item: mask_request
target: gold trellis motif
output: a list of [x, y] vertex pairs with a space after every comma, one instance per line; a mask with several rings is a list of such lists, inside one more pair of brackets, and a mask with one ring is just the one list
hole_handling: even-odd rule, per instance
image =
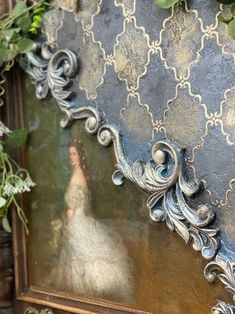
[[201, 24], [201, 28], [203, 32], [208, 32], [217, 28], [218, 26], [218, 15], [221, 13], [220, 8], [221, 4], [211, 1], [198, 0], [198, 1], [193, 2], [190, 7], [193, 13], [195, 11], [198, 20], [200, 20]]
[[226, 136], [227, 143], [230, 145], [235, 145], [235, 86], [231, 89], [226, 91], [225, 94], [225, 99], [221, 104], [221, 109], [219, 117], [221, 117], [222, 123], [222, 128], [223, 132]]
[[118, 6], [122, 6], [123, 10], [123, 14], [125, 17], [129, 15], [133, 15], [135, 11], [136, 7], [136, 0], [115, 0], [115, 5]]
[[[220, 23], [219, 22], [217, 31], [218, 33], [219, 41], [223, 46], [223, 53], [227, 53], [233, 56], [235, 63], [235, 46], [234, 41], [228, 33], [227, 26], [225, 23]], [[230, 11], [229, 7], [225, 7], [221, 12], [222, 12], [223, 16], [228, 17], [230, 16]]]
[[47, 40], [49, 43], [53, 43], [57, 41], [57, 34], [60, 28], [63, 26], [64, 12], [63, 10], [59, 11], [56, 11], [56, 15], [54, 10], [51, 10], [44, 14], [44, 17], [42, 26], [42, 30], [47, 36]]
[[118, 35], [116, 39], [117, 43], [114, 47], [114, 67], [117, 72], [120, 79], [126, 81], [128, 90], [136, 89], [138, 88], [139, 78], [145, 74], [147, 70], [147, 65], [149, 62], [149, 38], [147, 34], [145, 34], [144, 29], [140, 27], [137, 27], [135, 17], [125, 18], [124, 25], [124, 29], [122, 34]]
[[174, 69], [175, 75], [177, 80], [186, 80], [189, 76], [189, 70], [192, 64], [198, 61], [199, 57], [199, 53], [202, 48], [201, 38], [202, 36], [201, 28], [201, 24], [199, 20], [197, 20], [197, 12], [189, 11], [185, 2], [185, 13], [183, 7], [179, 6], [174, 9], [171, 16], [165, 20], [163, 25], [163, 29], [160, 34], [161, 38], [161, 42], [160, 47], [161, 47], [162, 55], [165, 60], [165, 66]]
[[93, 26], [93, 20], [95, 16], [99, 13], [101, 2], [102, 4], [102, 0], [91, 0], [93, 1], [87, 0], [80, 0], [79, 3], [79, 8], [80, 6], [79, 12], [75, 13], [75, 18], [77, 21], [81, 21], [81, 22], [83, 26], [84, 30], [91, 29]]
[[[176, 87], [176, 94], [174, 99], [169, 101], [167, 105], [167, 109], [164, 113], [164, 124], [163, 122], [164, 129], [167, 134], [169, 138], [178, 138], [179, 140], [178, 145], [183, 148], [187, 145], [192, 146], [203, 143], [201, 139], [205, 131], [202, 127], [202, 120], [205, 124], [206, 120], [205, 115], [205, 107], [201, 104], [201, 100], [199, 96], [193, 94], [190, 87], [190, 84], [187, 82], [183, 84], [178, 84]], [[175, 115], [179, 115], [179, 119], [175, 119]], [[189, 115], [192, 119], [187, 119]]]
[[83, 38], [84, 44], [83, 48], [80, 53], [82, 60], [84, 60], [82, 66], [82, 70], [78, 76], [79, 85], [81, 89], [86, 91], [86, 95], [88, 99], [95, 99], [97, 95], [96, 92], [97, 87], [103, 83], [103, 76], [105, 73], [105, 51], [101, 46], [101, 42], [95, 42], [93, 33], [90, 32], [85, 34]]
[[[127, 104], [127, 106], [121, 110], [121, 116], [127, 132], [133, 136], [135, 141], [139, 141], [142, 133], [143, 138], [144, 137], [142, 141], [145, 143], [151, 141], [152, 135], [152, 131], [153, 119], [152, 115], [149, 111], [149, 107], [145, 104], [141, 104], [139, 94], [133, 92], [128, 95]], [[145, 120], [144, 122], [142, 118], [141, 120], [141, 115], [136, 111], [136, 107], [139, 107], [139, 111], [140, 111], [142, 115], [146, 116]], [[135, 128], [137, 128], [138, 132], [134, 131]]]
[[[94, 30], [94, 22], [100, 11], [107, 3], [103, 0], [90, 1], [82, 0], [81, 5], [82, 11], [76, 14], [76, 22], [82, 22], [83, 32], [83, 46], [79, 48], [79, 54], [81, 58], [83, 70], [78, 78], [80, 88], [84, 90], [88, 99], [93, 100], [97, 99], [98, 88], [106, 79], [106, 66], [113, 66], [118, 75], [119, 80], [126, 82], [126, 89], [124, 93], [130, 94], [134, 92], [142, 103], [142, 96], [145, 78], [148, 79], [150, 62], [154, 54], [159, 54], [165, 68], [175, 71], [175, 92], [176, 98], [174, 102], [178, 102], [177, 84], [182, 83], [184, 87], [188, 86], [190, 91], [189, 96], [193, 102], [196, 94], [199, 100], [199, 107], [204, 106], [204, 117], [201, 110], [200, 129], [205, 130], [205, 134], [198, 133], [198, 139], [194, 138], [194, 143], [188, 142], [188, 148], [192, 151], [200, 147], [200, 151], [203, 151], [204, 143], [201, 139], [205, 139], [208, 135], [208, 124], [219, 123], [223, 131], [225, 143], [231, 145], [233, 123], [231, 118], [226, 117], [226, 108], [230, 108], [229, 115], [231, 113], [234, 96], [230, 96], [230, 104], [226, 98], [232, 83], [229, 77], [234, 74], [234, 66], [229, 70], [227, 57], [234, 57], [235, 44], [227, 34], [224, 24], [218, 20], [218, 15], [222, 12], [226, 15], [229, 9], [215, 3], [212, 14], [208, 23], [205, 17], [206, 12], [212, 7], [211, 3], [200, 5], [201, 0], [188, 7], [185, 0], [182, 5], [172, 9], [171, 15], [166, 18], [159, 29], [160, 41], [155, 41], [156, 36], [147, 33], [144, 27], [138, 23], [138, 17], [136, 13], [136, 0], [125, 1], [121, 0], [115, 0], [109, 4], [117, 8], [121, 7], [124, 19], [122, 32], [116, 35], [116, 40], [112, 54], [107, 54], [101, 41], [95, 41], [96, 28]], [[213, 64], [206, 74], [208, 80], [213, 81], [214, 86], [220, 86], [215, 92], [211, 91], [213, 103], [207, 104], [210, 87], [203, 86], [203, 77], [200, 89], [191, 78], [200, 76], [199, 70], [203, 59], [203, 54], [210, 54], [210, 45], [214, 41], [218, 47], [217, 55], [212, 56], [210, 60], [218, 60], [215, 58], [224, 58], [224, 63], [227, 68], [222, 69], [224, 75], [228, 75], [229, 87], [225, 81], [221, 87], [219, 75], [215, 76], [212, 71], [216, 72]], [[163, 132], [177, 142], [185, 142], [179, 133], [172, 131], [164, 112], [169, 110], [167, 103], [172, 100], [170, 98], [164, 103], [156, 104], [161, 110], [161, 116], [156, 117], [153, 105], [146, 104], [149, 113], [143, 113], [138, 102], [136, 102], [136, 110], [142, 118], [150, 113], [153, 119], [158, 118], [152, 125], [152, 133], [154, 138], [155, 131]], [[212, 201], [218, 198], [208, 184], [208, 190]], [[180, 106], [173, 109], [176, 117], [180, 115]], [[159, 87], [161, 91], [164, 87], [164, 83], [159, 80]], [[123, 109], [128, 105], [128, 98], [122, 105]], [[219, 90], [224, 92], [224, 97], [219, 96]], [[219, 107], [224, 109], [219, 113]], [[187, 108], [194, 110], [191, 105]], [[141, 86], [138, 85], [141, 77]], [[158, 67], [155, 74], [158, 75]], [[218, 202], [224, 202], [221, 198]]]

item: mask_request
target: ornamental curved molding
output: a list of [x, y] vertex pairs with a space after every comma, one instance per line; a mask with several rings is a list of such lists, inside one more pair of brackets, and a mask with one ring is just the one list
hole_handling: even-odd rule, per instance
[[40, 99], [44, 99], [49, 96], [52, 96], [57, 102], [60, 109], [64, 112], [65, 116], [61, 121], [61, 126], [65, 127], [71, 119], [71, 109], [75, 106], [72, 99], [74, 94], [69, 89], [78, 71], [78, 59], [77, 55], [68, 49], [59, 50], [53, 53], [53, 45], [45, 43], [36, 45], [35, 45], [34, 49], [26, 55], [26, 58], [22, 58], [20, 64], [21, 66], [29, 76], [36, 89], [36, 97]]
[[[208, 281], [212, 282], [218, 279], [224, 284], [226, 289], [232, 294], [235, 301], [235, 264], [224, 257], [220, 256], [219, 249], [221, 245], [218, 229], [212, 226], [216, 216], [215, 209], [203, 203], [194, 209], [189, 204], [190, 198], [201, 192], [204, 187], [202, 183], [196, 179], [188, 181], [185, 175], [186, 168], [185, 163], [184, 151], [168, 140], [157, 141], [152, 145], [151, 158], [146, 162], [142, 160], [130, 161], [126, 155], [121, 132], [113, 125], [106, 122], [103, 113], [94, 105], [77, 107], [71, 88], [78, 70], [78, 56], [69, 49], [65, 49], [52, 52], [52, 47], [44, 44], [32, 51], [22, 60], [21, 65], [31, 79], [36, 88], [36, 96], [41, 99], [51, 96], [56, 100], [59, 107], [65, 114], [65, 118], [61, 121], [60, 126], [65, 127], [75, 120], [86, 119], [85, 128], [88, 133], [97, 135], [98, 142], [103, 146], [113, 145], [117, 164], [117, 168], [112, 177], [114, 184], [121, 186], [126, 178], [131, 181], [149, 194], [147, 202], [150, 218], [156, 222], [165, 221], [169, 229], [177, 232], [187, 245], [191, 244], [194, 250], [200, 251], [203, 257], [209, 261], [204, 270], [204, 274]], [[212, 309], [212, 314], [229, 314], [234, 313], [234, 306], [219, 301]]]
[[230, 261], [226, 258], [222, 256], [218, 255], [217, 255], [215, 259], [206, 265], [204, 272], [205, 277], [207, 278], [209, 282], [214, 282], [217, 276], [219, 278], [221, 282], [225, 285], [225, 289], [230, 292], [233, 296], [233, 300], [235, 301], [235, 261]]
[[235, 307], [225, 303], [226, 302], [219, 301], [212, 309], [212, 314], [234, 314], [235, 312]]

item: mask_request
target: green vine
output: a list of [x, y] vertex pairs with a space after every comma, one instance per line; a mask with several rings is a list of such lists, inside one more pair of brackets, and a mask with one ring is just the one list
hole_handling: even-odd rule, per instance
[[[222, 4], [229, 5], [231, 5], [231, 16], [228, 18], [226, 18], [221, 15], [219, 15], [219, 18], [220, 20], [228, 25], [228, 32], [230, 36], [234, 39], [235, 39], [235, 0], [215, 0], [218, 2]], [[178, 3], [182, 2], [182, 0], [154, 0], [154, 3], [160, 7], [166, 9], [167, 9], [173, 6]]]
[[[6, 82], [5, 72], [10, 71], [13, 66], [18, 55], [26, 53], [30, 51], [34, 43], [33, 36], [38, 34], [41, 26], [43, 13], [49, 8], [48, 0], [40, 0], [34, 1], [29, 5], [27, 1], [20, 0], [16, 4], [11, 13], [0, 15], [0, 65], [1, 69], [0, 76], [0, 106], [4, 105], [2, 97], [5, 92], [3, 84]], [[13, 204], [19, 217], [25, 228], [26, 233], [28, 234], [27, 219], [18, 201], [18, 196], [23, 193], [30, 190], [35, 184], [31, 179], [28, 171], [20, 167], [8, 153], [6, 148], [18, 148], [25, 144], [27, 139], [28, 133], [27, 129], [18, 129], [11, 132], [0, 120], [0, 208], [0, 215], [2, 226], [7, 232], [11, 232], [11, 227], [8, 218], [8, 212], [11, 205]]]

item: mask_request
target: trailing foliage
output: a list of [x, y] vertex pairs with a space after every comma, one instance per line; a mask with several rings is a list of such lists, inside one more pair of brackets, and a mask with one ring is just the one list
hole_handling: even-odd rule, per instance
[[[225, 5], [231, 5], [231, 16], [228, 18], [224, 18], [221, 14], [219, 17], [220, 20], [228, 25], [228, 32], [230, 36], [234, 39], [235, 39], [235, 0], [215, 0], [218, 2]], [[162, 8], [167, 9], [173, 6], [177, 3], [179, 3], [183, 0], [154, 0], [155, 4]]]
[[14, 204], [16, 210], [18, 215], [24, 226], [27, 234], [28, 232], [27, 223], [27, 219], [22, 209], [17, 200], [17, 196], [22, 193], [26, 191], [30, 191], [31, 187], [35, 185], [31, 179], [27, 170], [19, 167], [19, 166], [10, 155], [6, 152], [5, 147], [6, 146], [14, 148], [18, 148], [26, 143], [28, 132], [26, 129], [18, 129], [11, 132], [1, 121], [0, 124], [0, 136], [6, 135], [7, 141], [0, 141], [0, 205], [0, 216], [3, 228], [10, 233], [11, 229], [8, 219], [8, 210], [11, 204]]
[[[15, 6], [12, 12], [5, 14], [0, 17], [0, 65], [2, 68], [1, 72], [0, 91], [0, 98], [4, 93], [3, 84], [5, 81], [4, 72], [9, 71], [14, 64], [15, 58], [18, 54], [26, 53], [30, 51], [34, 43], [31, 36], [37, 34], [40, 28], [43, 14], [48, 6], [48, 2], [45, 0], [39, 0], [29, 6], [27, 5], [26, 1], [18, 1]], [[2, 101], [0, 101], [0, 105], [2, 105]]]
[[[39, 0], [35, 1], [29, 6], [26, 1], [21, 0], [17, 2], [12, 12], [5, 14], [0, 17], [0, 64], [1, 70], [0, 74], [1, 78], [0, 83], [0, 106], [3, 105], [2, 97], [5, 92], [3, 85], [6, 80], [4, 72], [9, 71], [14, 64], [16, 58], [19, 54], [23, 54], [30, 51], [34, 43], [32, 37], [37, 34], [40, 28], [43, 14], [48, 8], [48, 0]], [[0, 206], [0, 216], [3, 228], [10, 233], [11, 229], [8, 219], [8, 213], [9, 207], [13, 204], [19, 217], [23, 224], [28, 234], [27, 219], [17, 199], [18, 195], [26, 191], [30, 191], [31, 187], [35, 185], [31, 179], [27, 170], [21, 168], [7, 152], [5, 147], [18, 148], [26, 143], [28, 132], [25, 128], [11, 131], [0, 121]]]

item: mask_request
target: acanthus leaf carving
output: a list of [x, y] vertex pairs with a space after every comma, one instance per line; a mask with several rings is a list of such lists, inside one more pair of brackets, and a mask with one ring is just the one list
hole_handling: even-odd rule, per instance
[[[61, 110], [65, 113], [65, 118], [61, 122], [61, 126], [64, 127], [68, 124], [71, 119], [71, 110], [74, 106], [74, 103], [72, 102], [73, 92], [69, 90], [73, 79], [77, 73], [78, 69], [78, 59], [77, 55], [68, 49], [59, 50], [53, 53], [52, 52], [54, 47], [49, 44], [44, 43], [35, 47], [33, 51], [29, 52], [26, 59], [24, 58], [21, 59], [21, 66], [29, 76], [36, 89], [36, 95], [39, 99], [43, 99], [49, 96], [53, 96]], [[40, 51], [40, 55], [38, 57], [38, 51]]]
[[230, 305], [231, 304], [226, 304], [225, 302], [219, 301], [212, 309], [212, 314], [234, 314], [235, 312], [235, 307]]
[[233, 296], [233, 300], [235, 301], [235, 261], [231, 261], [222, 256], [218, 255], [217, 255], [215, 259], [206, 265], [204, 272], [204, 274], [208, 281], [211, 282], [215, 281], [216, 278], [219, 278], [221, 282], [225, 285], [225, 289], [230, 292]]
[[[147, 192], [151, 194], [147, 202], [151, 219], [157, 222], [165, 221], [170, 230], [175, 231], [182, 237], [187, 244], [193, 243], [193, 248], [197, 251], [201, 251], [204, 258], [211, 259], [217, 252], [220, 246], [217, 236], [218, 230], [211, 228], [205, 228], [215, 219], [215, 213], [213, 209], [208, 206], [204, 205], [199, 206], [197, 210], [192, 209], [186, 202], [184, 195], [191, 196], [195, 194], [201, 187], [199, 181], [189, 183], [184, 179], [182, 163], [184, 159], [183, 154], [176, 146], [168, 141], [160, 141], [154, 144], [152, 151], [153, 159], [146, 164], [141, 160], [136, 161], [132, 164], [125, 159], [118, 163], [117, 167], [122, 174]], [[156, 158], [156, 153], [161, 156], [165, 156], [162, 159]], [[120, 179], [120, 173], [116, 172], [116, 176]], [[114, 183], [116, 181], [114, 176]]]

